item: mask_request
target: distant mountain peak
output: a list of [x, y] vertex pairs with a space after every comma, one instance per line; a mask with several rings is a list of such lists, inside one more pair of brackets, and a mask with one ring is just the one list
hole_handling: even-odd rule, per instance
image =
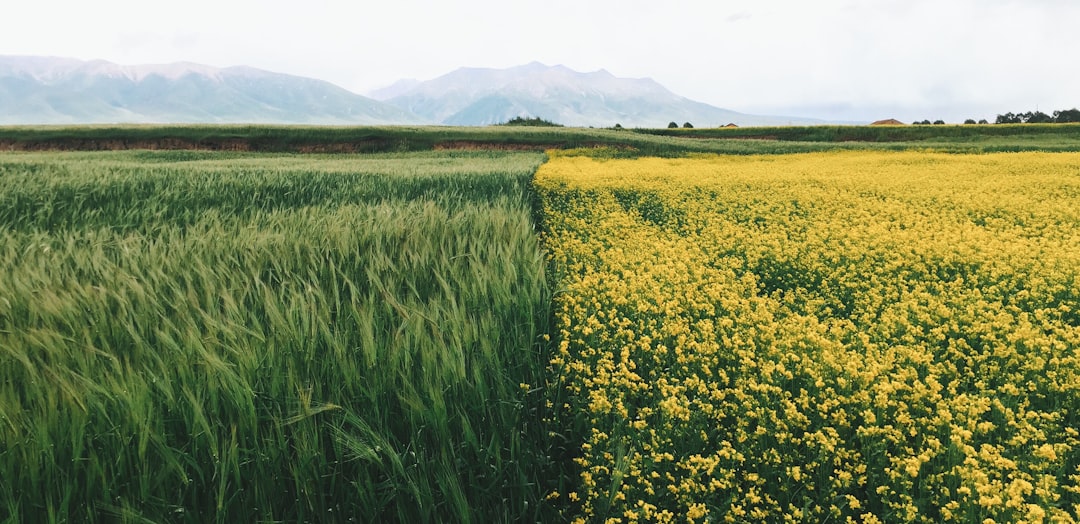
[[387, 86], [376, 89], [366, 93], [366, 96], [380, 101], [384, 101], [406, 93], [417, 86], [421, 83], [418, 79], [409, 78], [399, 80]]
[[164, 64], [120, 65], [102, 60], [85, 61], [65, 58], [13, 56], [0, 56], [0, 124], [165, 123], [293, 123], [316, 124], [426, 124], [423, 119], [390, 105], [358, 95], [324, 81], [283, 74], [242, 66], [223, 68], [188, 62]]
[[[510, 69], [538, 70], [544, 70], [548, 69], [552, 67], [538, 61], [532, 61], [527, 64], [515, 67]], [[558, 65], [556, 67], [563, 67]]]
[[457, 125], [482, 125], [502, 122], [514, 117], [537, 117], [572, 126], [612, 126], [661, 127], [674, 120], [700, 122], [705, 125], [720, 125], [733, 121], [748, 125], [754, 117], [692, 101], [671, 92], [650, 78], [620, 78], [603, 69], [586, 73], [578, 72], [563, 65], [548, 65], [535, 61], [523, 65], [503, 69], [464, 67], [429, 81], [418, 83], [386, 101], [436, 122]]

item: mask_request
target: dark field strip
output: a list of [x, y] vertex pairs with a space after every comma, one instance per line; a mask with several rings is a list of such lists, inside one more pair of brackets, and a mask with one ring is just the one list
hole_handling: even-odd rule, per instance
[[208, 125], [128, 126], [48, 126], [0, 127], [0, 151], [127, 150], [139, 149], [180, 151], [189, 150], [247, 152], [331, 153], [372, 153], [441, 150], [539, 150], [607, 147], [621, 156], [681, 156], [694, 153], [752, 154], [794, 153], [840, 149], [932, 149], [937, 151], [971, 153], [1043, 150], [1050, 151], [1080, 151], [1080, 124], [1025, 124], [1021, 125], [864, 126], [809, 126], [675, 129], [607, 129], [548, 127], [494, 127], [396, 126], [371, 127]]

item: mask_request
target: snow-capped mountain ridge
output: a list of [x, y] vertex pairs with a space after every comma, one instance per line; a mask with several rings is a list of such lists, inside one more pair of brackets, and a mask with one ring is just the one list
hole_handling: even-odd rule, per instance
[[100, 60], [88, 61], [48, 57], [0, 56], [0, 124], [167, 123], [284, 123], [362, 125], [385, 124], [423, 124], [425, 120], [394, 107], [353, 93], [324, 81], [266, 71], [244, 66], [221, 68], [188, 62], [142, 65], [120, 65]]
[[478, 68], [461, 68], [432, 80], [418, 83], [394, 96], [386, 97], [387, 102], [438, 123], [458, 125], [481, 125], [502, 122], [514, 117], [538, 117], [573, 126], [611, 126], [662, 127], [673, 121], [715, 126], [731, 122], [741, 125], [774, 124], [812, 121], [782, 117], [765, 117], [745, 114], [700, 103], [675, 94], [650, 78], [619, 78], [604, 69], [582, 73], [561, 65], [549, 66], [536, 61], [528, 64], [504, 69]]
[[814, 120], [749, 115], [700, 103], [675, 94], [650, 78], [620, 78], [603, 69], [582, 73], [561, 65], [550, 66], [537, 62], [509, 68], [461, 68], [430, 81], [403, 80], [374, 93], [370, 99], [324, 81], [240, 66], [222, 68], [187, 62], [141, 65], [120, 65], [101, 60], [85, 61], [67, 58], [23, 56], [0, 56], [0, 124], [176, 123], [265, 123], [361, 125], [414, 125], [418, 124], [483, 125], [501, 123], [516, 117], [539, 117], [570, 126], [664, 127], [670, 122], [692, 122], [694, 126], [803, 124], [822, 123]]

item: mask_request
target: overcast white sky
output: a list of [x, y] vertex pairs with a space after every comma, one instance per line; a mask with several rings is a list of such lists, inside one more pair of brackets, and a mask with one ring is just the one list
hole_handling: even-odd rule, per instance
[[753, 113], [859, 120], [895, 117], [903, 120], [987, 118], [1009, 111], [1069, 109], [1080, 105], [1080, 30], [1080, 1], [1068, 0], [596, 0], [494, 1], [188, 0], [173, 3], [142, 0], [35, 0], [6, 3], [0, 16], [0, 54], [49, 55], [137, 64], [188, 61], [218, 66], [243, 65], [327, 80], [361, 94], [403, 78], [431, 79], [460, 67], [507, 67], [537, 61], [588, 72], [603, 68], [620, 77], [651, 77], [678, 94], [724, 108]]

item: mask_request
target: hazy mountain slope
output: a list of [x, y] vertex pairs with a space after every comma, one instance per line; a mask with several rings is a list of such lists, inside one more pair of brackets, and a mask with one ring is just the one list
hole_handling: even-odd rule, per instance
[[191, 63], [125, 66], [103, 61], [84, 61], [67, 58], [0, 56], [0, 124], [170, 123], [274, 123], [355, 125], [412, 124], [486, 125], [503, 122], [517, 116], [540, 117], [570, 126], [662, 127], [673, 121], [707, 128], [733, 122], [740, 125], [815, 124], [818, 120], [750, 115], [711, 106], [676, 95], [651, 79], [618, 78], [604, 70], [584, 74], [565, 67], [535, 63], [507, 69], [463, 68], [429, 81], [403, 80], [372, 94], [385, 101], [357, 95], [327, 82], [244, 67], [219, 68]]
[[199, 64], [181, 63], [161, 65], [123, 66], [102, 61], [83, 61], [61, 58], [0, 56], [0, 124], [159, 123], [285, 123], [323, 124], [396, 124], [425, 123], [425, 120], [393, 106], [355, 94], [327, 82], [244, 67], [216, 68]]
[[[749, 115], [711, 106], [676, 95], [651, 79], [618, 78], [604, 70], [588, 73], [577, 72], [563, 66], [548, 66], [536, 62], [507, 69], [463, 68], [429, 81], [414, 85], [385, 101], [437, 123], [460, 125], [481, 125], [502, 122], [517, 116], [540, 117], [566, 125], [607, 127], [618, 123], [627, 127], [662, 127], [673, 121], [680, 123], [689, 122], [699, 126], [718, 126], [731, 122], [741, 125], [755, 125], [820, 122], [806, 119]], [[410, 84], [398, 84], [395, 89], [383, 91], [383, 94], [397, 92]]]
[[420, 85], [422, 81], [411, 79], [401, 79], [388, 86], [368, 92], [365, 95], [373, 99], [381, 101], [385, 101], [405, 93]]

